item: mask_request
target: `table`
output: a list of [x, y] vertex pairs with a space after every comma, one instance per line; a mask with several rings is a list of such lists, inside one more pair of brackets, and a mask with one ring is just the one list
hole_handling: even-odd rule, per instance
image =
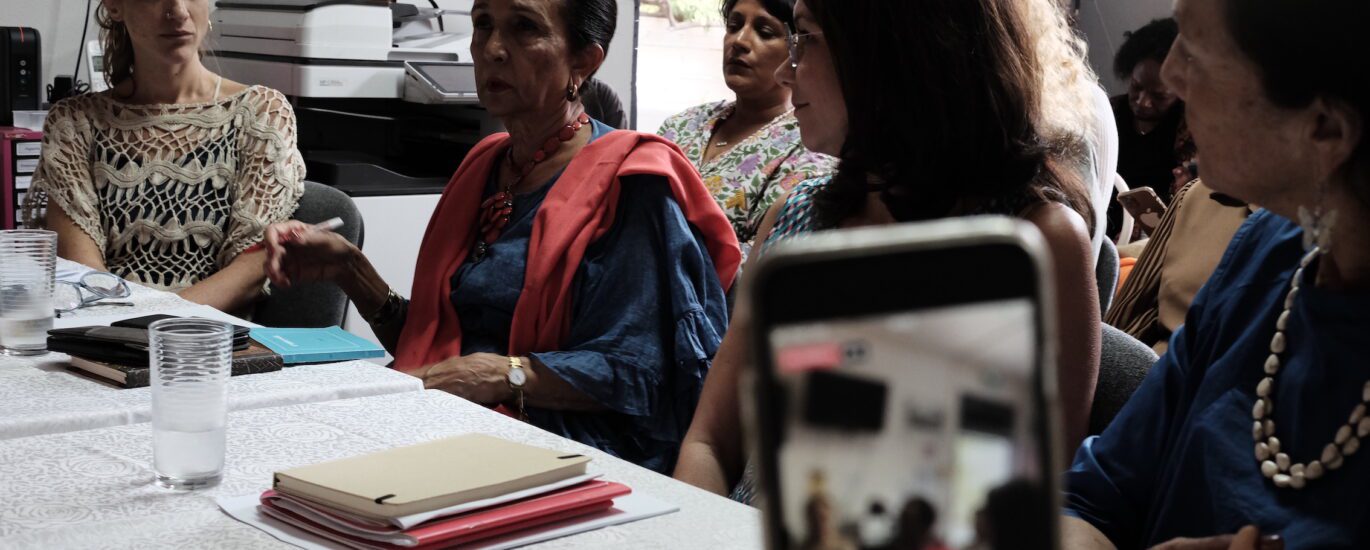
[[[150, 420], [150, 388], [122, 389], [67, 370], [69, 356], [52, 353], [35, 357], [0, 357], [0, 440], [145, 422]], [[421, 380], [362, 360], [342, 363], [289, 367], [278, 372], [232, 377], [229, 381], [229, 410], [240, 410], [405, 392], [417, 392], [423, 390]], [[73, 316], [75, 321], [98, 318], [106, 322], [111, 314], [128, 317], [187, 310], [195, 305], [173, 294], [131, 284], [132, 296], [124, 301], [133, 303], [131, 307], [104, 306], [78, 310]], [[61, 259], [59, 269], [79, 265]]]
[[[0, 357], [0, 440], [107, 427], [151, 421], [151, 388], [122, 389], [72, 372], [66, 369], [67, 355], [49, 354], [40, 360]], [[417, 378], [363, 361], [291, 367], [275, 372], [233, 377], [228, 382], [228, 410], [243, 410], [422, 390], [422, 382]]]
[[544, 543], [536, 548], [563, 549], [613, 549], [702, 548], [710, 550], [753, 549], [763, 546], [759, 511], [636, 466], [445, 393], [426, 391], [235, 412], [229, 416], [227, 462], [223, 483], [214, 489], [189, 493], [167, 491], [151, 485], [151, 425], [142, 424], [0, 441], [0, 492], [7, 504], [0, 508], [0, 548], [292, 548], [218, 510], [214, 498], [259, 493], [268, 488], [274, 471], [449, 436], [476, 432], [592, 457], [590, 470], [680, 507], [680, 512]]

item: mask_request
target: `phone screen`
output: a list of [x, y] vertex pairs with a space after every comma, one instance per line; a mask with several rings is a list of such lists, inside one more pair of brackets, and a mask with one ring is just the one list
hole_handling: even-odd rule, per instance
[[1036, 386], [1038, 317], [1033, 300], [1025, 297], [859, 317], [774, 325], [769, 333], [781, 436], [774, 452], [777, 508], [788, 548], [819, 549], [948, 548], [1047, 548], [1050, 544], [1050, 500], [1038, 484], [1044, 470]]

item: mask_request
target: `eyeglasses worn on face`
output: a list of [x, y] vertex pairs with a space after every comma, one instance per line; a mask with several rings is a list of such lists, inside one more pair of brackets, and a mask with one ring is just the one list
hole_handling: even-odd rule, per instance
[[805, 43], [814, 37], [823, 35], [823, 32], [797, 33], [790, 34], [787, 40], [789, 56], [789, 61], [791, 69], [797, 69], [800, 62], [804, 54], [804, 49]]

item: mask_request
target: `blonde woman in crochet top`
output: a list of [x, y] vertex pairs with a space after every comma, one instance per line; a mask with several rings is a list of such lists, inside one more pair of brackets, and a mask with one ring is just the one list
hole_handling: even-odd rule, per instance
[[59, 234], [59, 255], [151, 287], [177, 292], [186, 299], [228, 311], [243, 311], [262, 295], [265, 279], [262, 252], [242, 253], [260, 240], [267, 225], [291, 218], [303, 191], [304, 164], [297, 150], [294, 113], [283, 95], [271, 89], [234, 83], [209, 71], [200, 61], [200, 45], [209, 28], [207, 0], [102, 0], [100, 14], [111, 91], [65, 99], [52, 107], [46, 122], [42, 156], [25, 209], [25, 222], [50, 228]]

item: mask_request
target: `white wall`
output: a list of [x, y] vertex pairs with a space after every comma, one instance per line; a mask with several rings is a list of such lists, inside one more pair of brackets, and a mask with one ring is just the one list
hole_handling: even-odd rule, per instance
[[614, 39], [611, 45], [609, 54], [597, 77], [612, 87], [618, 94], [623, 103], [625, 112], [629, 118], [629, 128], [633, 127], [634, 111], [636, 96], [636, 53], [638, 44], [637, 35], [638, 0], [618, 0], [618, 22]]
[[1171, 16], [1174, 0], [1083, 0], [1077, 24], [1090, 43], [1090, 61], [1110, 95], [1126, 92], [1125, 84], [1113, 75], [1112, 67], [1114, 55], [1124, 39], [1123, 33], [1139, 28], [1154, 19]]
[[[84, 50], [79, 46], [86, 7], [86, 0], [0, 0], [0, 26], [23, 26], [38, 29], [42, 43], [42, 77], [44, 87], [58, 74], [70, 74], [75, 67], [77, 53]], [[634, 92], [633, 82], [635, 67], [637, 1], [633, 0], [618, 0], [619, 6], [618, 30], [599, 78], [611, 85], [622, 99], [627, 113], [633, 114]], [[473, 0], [439, 0], [439, 6], [448, 9], [469, 10]], [[101, 0], [92, 0], [92, 19], [87, 40], [98, 40], [98, 27], [94, 22], [94, 7]], [[469, 27], [463, 16], [449, 16], [448, 22]], [[82, 80], [88, 80], [88, 68], [82, 59]], [[403, 0], [407, 3], [428, 6], [427, 0]]]
[[[75, 67], [78, 52], [84, 51], [79, 44], [82, 32], [82, 24], [86, 8], [86, 0], [0, 0], [0, 26], [20, 26], [33, 28], [39, 31], [42, 49], [42, 88], [52, 82], [54, 76], [59, 74], [70, 75]], [[93, 0], [91, 15], [92, 19], [87, 40], [98, 40], [98, 28], [93, 21], [95, 4], [100, 0]], [[82, 59], [82, 80], [88, 80], [86, 62]]]

